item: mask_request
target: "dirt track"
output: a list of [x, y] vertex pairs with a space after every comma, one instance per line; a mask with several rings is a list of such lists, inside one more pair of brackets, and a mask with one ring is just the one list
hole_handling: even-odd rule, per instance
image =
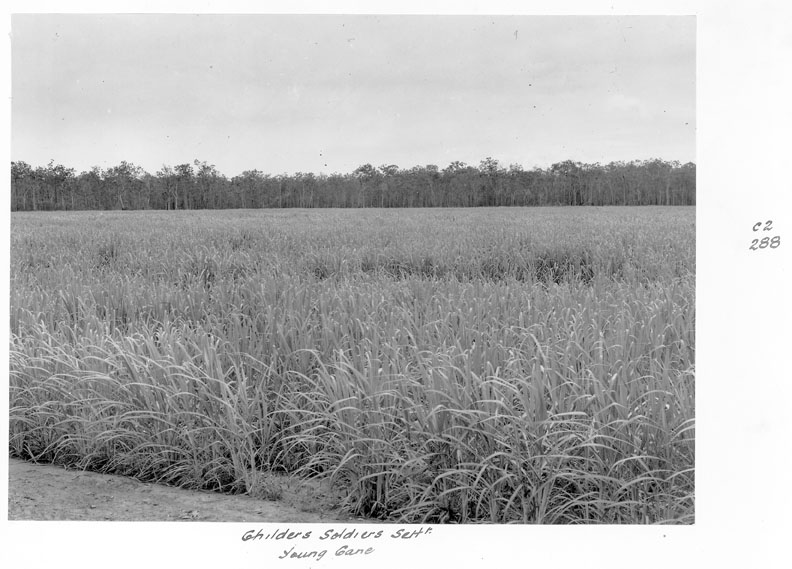
[[9, 520], [149, 521], [270, 522], [317, 523], [353, 520], [358, 523], [365, 521], [345, 516], [330, 506], [330, 500], [321, 488], [282, 479], [283, 495], [279, 501], [267, 501], [245, 496], [230, 496], [211, 492], [187, 490], [154, 484], [144, 483], [131, 478], [67, 469], [51, 465], [33, 464], [9, 457], [9, 495], [8, 512]]

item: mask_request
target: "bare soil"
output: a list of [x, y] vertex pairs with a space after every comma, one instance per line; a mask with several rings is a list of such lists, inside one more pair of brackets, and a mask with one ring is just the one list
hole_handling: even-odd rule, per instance
[[70, 469], [46, 464], [36, 464], [9, 457], [9, 491], [8, 520], [162, 521], [327, 523], [343, 521], [367, 522], [344, 514], [337, 508], [338, 496], [333, 496], [328, 486], [298, 481], [279, 476], [274, 482], [281, 494], [278, 500], [265, 500], [243, 495], [232, 496], [206, 491], [189, 490], [142, 482], [132, 478]]

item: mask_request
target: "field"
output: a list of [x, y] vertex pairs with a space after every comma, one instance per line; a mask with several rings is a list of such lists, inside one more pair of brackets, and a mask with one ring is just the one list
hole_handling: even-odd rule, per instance
[[390, 210], [247, 210], [233, 211], [13, 213], [11, 221], [10, 455], [175, 485], [278, 499], [280, 490], [269, 473], [282, 472], [308, 478], [330, 478], [350, 513], [388, 521], [576, 524], [693, 523], [694, 517], [695, 207], [569, 207]]

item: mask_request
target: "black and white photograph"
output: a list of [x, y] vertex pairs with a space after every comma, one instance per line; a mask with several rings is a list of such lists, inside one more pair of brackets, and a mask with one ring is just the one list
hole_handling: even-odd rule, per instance
[[[698, 158], [719, 152], [698, 140], [702, 69], [714, 68], [698, 54], [707, 20], [693, 10], [529, 13], [523, 10], [419, 13], [340, 11], [227, 12], [211, 2], [210, 11], [12, 12], [9, 16], [10, 162], [8, 176], [8, 416], [7, 527], [23, 522], [59, 522], [45, 527], [123, 528], [183, 536], [213, 528], [224, 536], [206, 560], [223, 558], [223, 547], [261, 566], [383, 565], [428, 546], [439, 559], [477, 534], [508, 541], [572, 526], [605, 526], [663, 547], [666, 534], [685, 542], [701, 524], [697, 388], [698, 309], [716, 257], [703, 258], [701, 219], [716, 196], [697, 204]], [[718, 255], [750, 260], [756, 279], [783, 256], [789, 225], [778, 206], [752, 207], [750, 200]], [[704, 390], [720, 383], [771, 401], [785, 392], [719, 376], [705, 362]], [[470, 564], [496, 559], [480, 546]], [[703, 474], [732, 476], [725, 462]], [[736, 451], [722, 459], [755, 468]]]

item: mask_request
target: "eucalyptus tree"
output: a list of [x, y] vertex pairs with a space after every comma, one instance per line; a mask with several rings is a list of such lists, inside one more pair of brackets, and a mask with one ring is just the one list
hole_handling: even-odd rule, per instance
[[117, 203], [120, 209], [141, 209], [144, 202], [142, 194], [144, 170], [140, 167], [122, 160], [119, 165], [110, 168], [104, 172], [103, 181], [106, 194], [112, 197], [111, 203]]
[[37, 185], [33, 180], [33, 169], [30, 165], [23, 161], [11, 161], [11, 211], [37, 210]]
[[570, 160], [555, 163], [546, 169], [536, 168], [525, 170], [520, 164], [512, 163], [507, 170], [494, 158], [486, 157], [477, 168], [456, 160], [442, 170], [432, 164], [404, 169], [388, 162], [376, 168], [367, 162], [348, 174], [316, 175], [307, 171], [273, 176], [257, 170], [247, 170], [229, 181], [212, 163], [197, 161], [171, 166], [165, 165], [153, 175], [127, 161], [103, 171], [98, 166], [75, 177], [74, 170], [50, 161], [46, 167], [34, 167], [23, 161], [11, 162], [11, 210], [94, 209], [160, 209], [296, 207], [437, 207], [571, 205], [695, 205], [696, 167], [693, 163], [682, 164], [658, 159], [589, 164]]

